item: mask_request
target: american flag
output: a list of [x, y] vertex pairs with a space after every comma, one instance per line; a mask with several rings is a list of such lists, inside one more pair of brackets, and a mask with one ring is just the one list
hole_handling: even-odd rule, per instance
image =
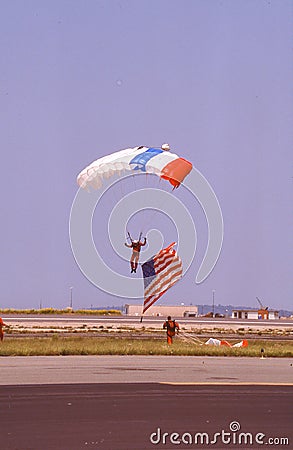
[[174, 242], [166, 248], [161, 250], [150, 259], [143, 264], [142, 265], [144, 280], [144, 296], [143, 315], [147, 309], [153, 305], [160, 297], [182, 277], [182, 262], [173, 247], [176, 243]]

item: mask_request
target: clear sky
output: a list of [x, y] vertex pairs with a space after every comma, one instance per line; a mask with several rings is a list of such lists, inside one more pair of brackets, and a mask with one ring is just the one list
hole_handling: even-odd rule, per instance
[[[127, 299], [109, 296], [93, 286], [81, 273], [73, 257], [69, 240], [68, 225], [71, 206], [77, 190], [76, 176], [87, 164], [101, 156], [124, 148], [142, 145], [155, 146], [168, 142], [174, 151], [192, 162], [211, 184], [220, 202], [224, 220], [225, 232], [222, 253], [214, 270], [205, 282], [196, 286], [194, 279], [206, 245], [206, 225], [198, 204], [193, 211], [198, 225], [198, 249], [193, 265], [186, 275], [162, 300], [169, 303], [183, 302], [197, 304], [210, 303], [215, 289], [215, 303], [257, 306], [256, 295], [272, 308], [293, 309], [292, 292], [292, 143], [293, 95], [292, 72], [292, 1], [264, 0], [86, 0], [0, 0], [0, 132], [1, 154], [1, 277], [0, 306], [20, 308], [36, 307], [65, 307], [69, 305], [70, 287], [73, 286], [73, 307], [82, 307], [125, 304]], [[107, 251], [107, 229], [99, 224], [103, 205], [94, 220], [95, 233], [108, 262], [128, 276], [128, 264]], [[172, 234], [162, 218], [156, 223], [167, 243]], [[183, 189], [177, 195], [190, 206], [190, 200]]]

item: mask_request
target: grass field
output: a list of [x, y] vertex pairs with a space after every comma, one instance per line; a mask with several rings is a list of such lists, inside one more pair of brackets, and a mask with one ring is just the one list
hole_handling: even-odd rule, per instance
[[293, 357], [293, 343], [289, 341], [257, 340], [249, 339], [249, 346], [245, 348], [216, 347], [197, 344], [193, 342], [187, 342], [177, 337], [172, 346], [168, 346], [164, 339], [160, 340], [146, 339], [135, 339], [111, 337], [99, 338], [81, 336], [69, 337], [54, 335], [53, 336], [36, 338], [6, 337], [0, 345], [0, 356], [28, 356], [41, 355], [45, 356], [54, 355], [171, 355], [194, 356], [243, 356], [258, 357], [262, 356], [261, 349], [265, 349], [263, 355], [266, 357]]
[[110, 316], [113, 315], [122, 315], [121, 311], [117, 310], [98, 310], [92, 309], [88, 310], [86, 309], [72, 310], [72, 308], [60, 309], [51, 308], [31, 309], [23, 309], [23, 310], [7, 308], [8, 309], [0, 309], [0, 314], [12, 314], [19, 315], [23, 314], [28, 315], [34, 314], [35, 315], [61, 315], [65, 314], [72, 315], [76, 314], [77, 315], [97, 315], [95, 316], [104, 315]]

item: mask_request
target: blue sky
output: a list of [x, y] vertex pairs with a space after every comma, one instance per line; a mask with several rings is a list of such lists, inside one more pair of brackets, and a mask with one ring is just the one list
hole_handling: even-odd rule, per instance
[[[198, 249], [193, 266], [186, 275], [165, 297], [165, 303], [209, 304], [215, 289], [215, 303], [257, 306], [256, 295], [272, 308], [292, 309], [292, 131], [293, 105], [292, 64], [292, 1], [239, 0], [147, 1], [12, 1], [2, 0], [0, 5], [1, 53], [0, 88], [0, 135], [2, 164], [1, 217], [1, 307], [67, 307], [71, 285], [75, 307], [124, 304], [127, 300], [102, 293], [85, 278], [76, 264], [70, 247], [68, 225], [71, 206], [77, 190], [76, 176], [87, 164], [101, 156], [124, 148], [141, 145], [157, 146], [167, 141], [175, 151], [192, 162], [211, 184], [219, 200], [223, 215], [225, 231], [222, 253], [214, 270], [205, 282], [195, 286], [194, 275], [203, 255], [207, 237], [205, 220], [199, 205], [192, 205], [198, 233]], [[110, 264], [128, 276], [128, 264], [109, 253], [105, 224], [99, 221], [100, 214], [94, 221], [96, 238]], [[156, 223], [167, 243], [174, 236], [163, 218]], [[191, 208], [191, 201], [183, 190], [175, 194]]]

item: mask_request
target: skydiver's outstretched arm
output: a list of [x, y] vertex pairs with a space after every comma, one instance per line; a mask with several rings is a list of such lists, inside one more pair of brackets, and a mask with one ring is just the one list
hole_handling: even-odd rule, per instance
[[129, 244], [125, 243], [125, 246], [129, 248], [132, 248], [132, 244]]
[[144, 239], [144, 243], [141, 243], [141, 246], [145, 246], [146, 244], [146, 240], [147, 242], [146, 236]]

